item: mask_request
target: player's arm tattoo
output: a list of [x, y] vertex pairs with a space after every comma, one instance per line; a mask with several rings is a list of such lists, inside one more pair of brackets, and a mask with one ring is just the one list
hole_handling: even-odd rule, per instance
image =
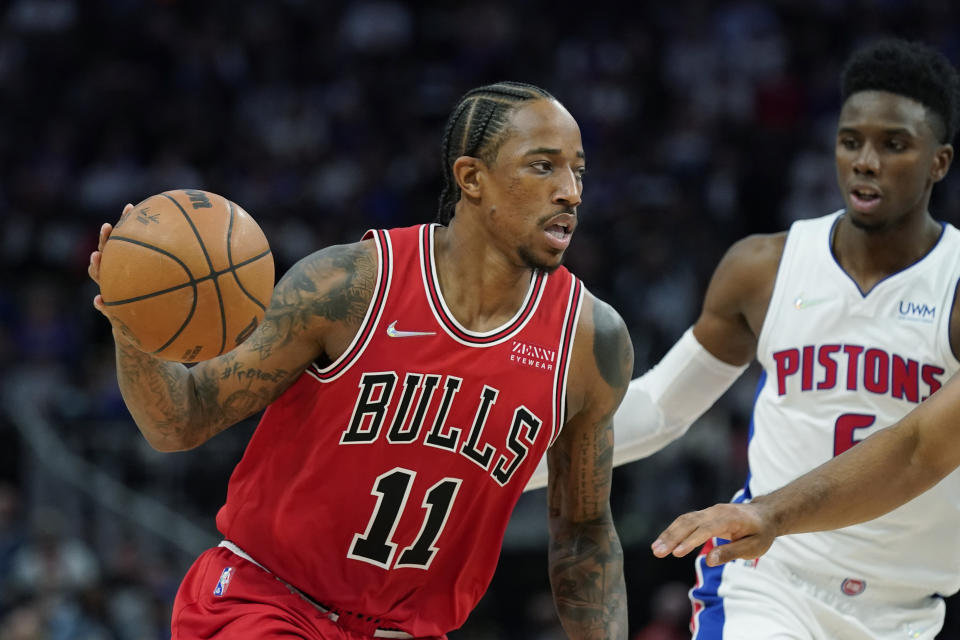
[[[559, 616], [568, 635], [573, 638], [627, 638], [627, 603], [623, 569], [623, 551], [612, 520], [608, 499], [598, 499], [597, 494], [609, 495], [609, 473], [596, 472], [568, 480], [586, 490], [574, 489], [581, 504], [572, 506], [558, 499], [562, 490], [550, 494], [551, 545], [549, 551], [549, 565], [550, 579]], [[602, 442], [574, 442], [573, 446], [583, 445], [590, 448], [584, 454], [607, 462], [596, 465], [609, 469], [612, 459], [613, 430], [609, 428]], [[562, 466], [568, 469], [581, 465], [570, 465], [571, 451], [555, 452], [558, 464], [551, 460], [551, 472], [563, 473]]]
[[596, 398], [582, 416], [576, 416], [565, 427], [569, 432], [558, 439], [548, 453], [552, 479], [548, 496], [551, 536], [549, 555], [550, 578], [559, 615], [568, 635], [575, 638], [626, 638], [628, 630], [626, 589], [623, 574], [623, 551], [615, 529], [609, 504], [614, 442], [612, 416], [624, 393], [632, 372], [632, 344], [622, 320], [606, 305], [595, 300], [593, 357], [600, 378], [594, 391]]
[[311, 255], [297, 263], [278, 284], [268, 309], [262, 329], [250, 337], [262, 360], [269, 357], [275, 349], [282, 348], [319, 318], [332, 322], [358, 326], [366, 313], [377, 278], [377, 262], [361, 245], [343, 245], [331, 247]]
[[624, 394], [632, 376], [633, 358], [633, 348], [627, 328], [620, 318], [607, 304], [595, 300], [593, 318], [595, 329], [593, 350], [596, 367], [607, 384], [620, 399]]
[[154, 447], [165, 450], [191, 448], [204, 442], [217, 433], [262, 409], [285, 391], [320, 353], [323, 335], [317, 327], [340, 323], [348, 329], [362, 322], [376, 279], [376, 259], [358, 245], [343, 245], [320, 251], [298, 262], [278, 283], [263, 322], [244, 344], [220, 357], [200, 363], [189, 369], [181, 364], [159, 360], [140, 351], [125, 341], [117, 341], [117, 368], [120, 387], [127, 405], [141, 430]]

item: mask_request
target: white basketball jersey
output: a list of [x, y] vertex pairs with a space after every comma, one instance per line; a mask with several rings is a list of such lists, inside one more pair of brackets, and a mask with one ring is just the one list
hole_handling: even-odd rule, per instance
[[[879, 282], [866, 294], [841, 267], [830, 250], [832, 231], [842, 211], [820, 218], [795, 222], [788, 233], [773, 292], [758, 343], [758, 359], [763, 367], [750, 431], [748, 492], [753, 496], [771, 492], [849, 448], [867, 436], [894, 423], [938, 389], [960, 366], [949, 345], [949, 319], [960, 271], [960, 231], [946, 223], [937, 244], [919, 261]], [[861, 581], [866, 587], [893, 584], [931, 594], [952, 595], [960, 586], [960, 472], [953, 473], [924, 495], [876, 520], [834, 531], [785, 536], [776, 540], [769, 554], [787, 565]]]

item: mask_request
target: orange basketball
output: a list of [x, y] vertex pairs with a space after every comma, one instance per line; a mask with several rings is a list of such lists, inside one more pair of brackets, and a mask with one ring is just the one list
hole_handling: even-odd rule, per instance
[[256, 221], [238, 205], [217, 194], [198, 190], [174, 190], [148, 197], [122, 216], [103, 247], [100, 271], [100, 288], [105, 310], [117, 325], [141, 350], [167, 360], [195, 363], [225, 353], [243, 342], [262, 320], [274, 286], [274, 263], [268, 243]]

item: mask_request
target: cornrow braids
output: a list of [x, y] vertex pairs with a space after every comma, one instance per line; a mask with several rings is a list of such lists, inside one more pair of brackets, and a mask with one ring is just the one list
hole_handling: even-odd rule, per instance
[[854, 52], [844, 67], [841, 83], [842, 101], [846, 101], [851, 94], [867, 90], [885, 91], [914, 99], [923, 105], [934, 117], [935, 132], [943, 143], [951, 143], [960, 122], [960, 77], [955, 67], [944, 55], [925, 44], [898, 39], [883, 39]]
[[460, 197], [460, 190], [453, 175], [453, 163], [460, 156], [478, 157], [488, 164], [492, 163], [503, 140], [509, 115], [519, 105], [528, 101], [542, 99], [554, 99], [550, 93], [534, 85], [509, 81], [505, 81], [472, 89], [462, 96], [446, 122], [442, 138], [443, 188], [440, 195], [437, 221], [447, 225], [454, 216], [456, 205]]

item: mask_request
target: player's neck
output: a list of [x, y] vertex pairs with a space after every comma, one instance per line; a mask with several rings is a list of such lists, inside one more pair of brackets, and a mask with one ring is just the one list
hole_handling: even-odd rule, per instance
[[481, 332], [497, 328], [511, 319], [520, 308], [527, 294], [533, 273], [531, 269], [517, 266], [493, 246], [480, 229], [470, 229], [469, 221], [453, 219], [449, 227], [436, 229], [434, 245], [434, 259], [442, 295], [453, 316], [467, 329]]
[[936, 245], [943, 228], [926, 211], [923, 215], [909, 216], [883, 230], [864, 229], [854, 224], [849, 216], [843, 216], [836, 224], [831, 242], [832, 253], [840, 265], [857, 283], [864, 292], [869, 291], [879, 281], [910, 266], [920, 260]]

